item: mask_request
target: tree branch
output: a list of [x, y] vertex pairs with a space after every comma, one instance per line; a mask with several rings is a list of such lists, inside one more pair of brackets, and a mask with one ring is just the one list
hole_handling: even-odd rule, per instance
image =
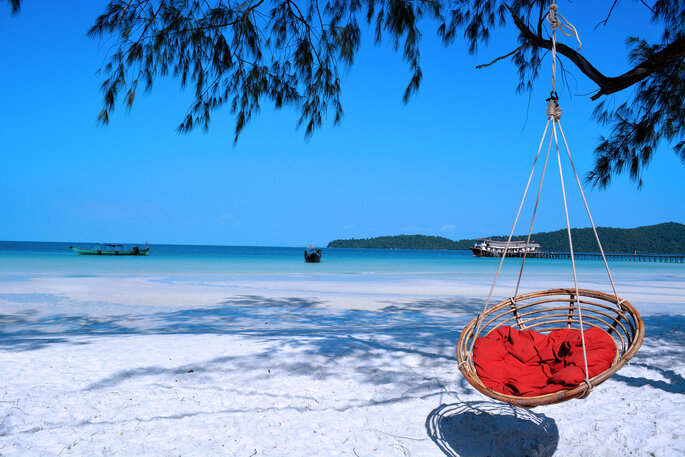
[[478, 65], [474, 68], [479, 69], [484, 68], [492, 65], [497, 62], [510, 56], [514, 54], [522, 49], [528, 48], [534, 46], [532, 45], [522, 45], [505, 55], [499, 57], [489, 63], [485, 64]]
[[[590, 98], [596, 100], [602, 96], [618, 92], [635, 84], [650, 76], [654, 72], [659, 70], [685, 56], [685, 36], [681, 36], [632, 69], [616, 77], [607, 77], [594, 67], [585, 57], [566, 45], [557, 42], [557, 52], [563, 55], [573, 62], [579, 70], [599, 86], [599, 91]], [[516, 15], [511, 8], [505, 5], [512, 15], [515, 24], [525, 38], [534, 46], [551, 49], [553, 43], [533, 33], [526, 25], [521, 18]]]
[[599, 22], [595, 27], [596, 30], [600, 25], [602, 25], [606, 26], [614, 8], [616, 5], [618, 1], [619, 0], [614, 0], [614, 1], [609, 11], [607, 16], [604, 20]]

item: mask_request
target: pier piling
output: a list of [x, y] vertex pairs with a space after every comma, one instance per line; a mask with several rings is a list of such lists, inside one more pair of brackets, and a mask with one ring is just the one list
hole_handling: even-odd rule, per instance
[[[685, 255], [655, 254], [625, 254], [616, 253], [612, 254], [605, 254], [607, 260], [612, 261], [624, 261], [666, 263], [685, 263]], [[533, 258], [562, 259], [570, 259], [571, 255], [569, 252], [549, 252], [539, 251], [541, 252], [528, 253], [526, 257]], [[596, 253], [573, 253], [576, 260], [601, 260], [601, 255]], [[515, 257], [521, 257], [519, 255]]]

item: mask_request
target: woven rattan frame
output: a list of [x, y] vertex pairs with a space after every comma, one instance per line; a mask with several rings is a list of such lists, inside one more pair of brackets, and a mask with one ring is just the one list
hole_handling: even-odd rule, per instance
[[613, 338], [618, 350], [617, 356], [609, 369], [591, 379], [592, 387], [600, 384], [622, 368], [636, 353], [644, 340], [644, 324], [637, 310], [627, 301], [598, 291], [579, 289], [576, 299], [576, 289], [567, 288], [533, 292], [504, 300], [492, 307], [467, 324], [460, 336], [457, 346], [457, 359], [459, 368], [465, 378], [472, 386], [485, 395], [497, 400], [517, 406], [530, 408], [543, 405], [558, 403], [574, 398], [584, 398], [589, 394], [590, 388], [585, 382], [572, 389], [533, 397], [520, 397], [503, 394], [487, 388], [479, 379], [471, 356], [472, 345], [476, 338], [487, 335], [500, 326], [507, 325], [523, 330], [532, 329], [544, 334], [556, 329], [580, 329], [577, 305], [580, 304], [584, 330], [595, 326], [605, 331]]

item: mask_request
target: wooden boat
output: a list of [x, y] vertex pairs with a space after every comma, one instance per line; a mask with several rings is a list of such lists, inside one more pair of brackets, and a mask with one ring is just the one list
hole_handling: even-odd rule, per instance
[[103, 244], [97, 243], [94, 249], [86, 249], [78, 247], [70, 246], [73, 251], [80, 255], [110, 255], [125, 256], [138, 255], [147, 256], [150, 248], [146, 245], [145, 249], [138, 246], [134, 246], [129, 249], [125, 244]]
[[310, 245], [305, 249], [304, 253], [305, 261], [311, 263], [316, 263], [320, 262], [322, 255], [322, 250], [314, 247]]
[[[506, 241], [499, 241], [488, 239], [479, 239], [471, 249], [475, 257], [501, 257], [504, 253], [507, 244]], [[528, 244], [524, 241], [516, 241], [512, 240], [509, 246], [507, 253], [507, 257], [522, 257], [524, 254], [533, 256], [537, 253], [540, 246], [538, 243], [532, 242]]]

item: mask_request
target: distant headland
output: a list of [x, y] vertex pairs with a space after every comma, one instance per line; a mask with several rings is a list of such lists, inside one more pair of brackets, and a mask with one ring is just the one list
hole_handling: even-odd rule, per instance
[[[685, 254], [685, 224], [668, 222], [659, 224], [628, 229], [604, 227], [598, 227], [597, 230], [605, 252], [630, 253], [636, 250], [642, 253], [669, 254]], [[352, 248], [465, 250], [473, 246], [477, 239], [464, 239], [456, 241], [437, 236], [415, 235], [397, 235], [358, 239], [340, 239], [332, 241], [328, 244], [328, 248]], [[566, 229], [556, 231], [534, 233], [531, 239], [540, 244], [542, 251], [568, 252], [568, 239]], [[578, 252], [598, 252], [597, 244], [591, 228], [572, 229], [574, 250]], [[508, 236], [489, 236], [490, 239], [507, 241]], [[527, 235], [518, 235], [515, 239], [525, 239]]]

